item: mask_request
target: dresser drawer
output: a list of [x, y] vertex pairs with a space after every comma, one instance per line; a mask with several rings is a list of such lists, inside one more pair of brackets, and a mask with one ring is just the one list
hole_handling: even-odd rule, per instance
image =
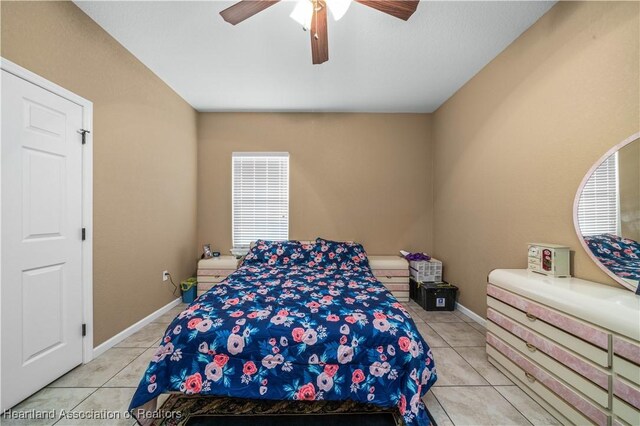
[[587, 323], [544, 306], [497, 287], [490, 284], [487, 288], [488, 295], [505, 303], [523, 312], [531, 321], [540, 320], [565, 331], [607, 351], [609, 350], [610, 334]]
[[614, 336], [613, 343], [613, 350], [614, 354], [626, 359], [632, 363], [640, 367], [640, 345], [636, 343], [618, 336]]
[[[581, 413], [591, 421], [596, 424], [605, 426], [609, 424], [609, 418], [608, 414], [599, 408], [593, 403], [556, 378], [541, 367], [533, 362], [509, 345], [491, 333], [487, 333], [487, 344], [508, 359], [511, 363], [521, 370], [521, 373], [511, 371], [527, 385], [538, 382]], [[488, 350], [488, 354], [493, 355]], [[551, 401], [548, 402], [553, 405]]]
[[603, 350], [556, 327], [534, 317], [529, 316], [525, 313], [496, 299], [489, 297], [487, 301], [488, 306], [498, 312], [537, 332], [567, 348], [577, 353], [603, 367], [609, 367], [609, 356], [608, 351]]
[[630, 362], [626, 359], [615, 355], [613, 357], [613, 371], [618, 375], [623, 377], [639, 386], [640, 386], [640, 366]]
[[637, 410], [640, 410], [640, 388], [629, 382], [619, 377], [615, 377], [613, 384], [613, 394], [633, 407]]
[[[500, 339], [510, 345], [524, 355], [528, 359], [544, 368], [597, 403], [604, 408], [610, 408], [609, 393], [609, 386], [610, 376], [597, 368], [538, 335], [523, 330], [518, 330], [518, 326], [514, 323], [510, 324], [504, 324], [508, 321], [499, 320], [500, 326], [495, 323], [495, 315], [488, 316], [487, 330]], [[582, 369], [587, 371], [601, 383], [596, 384], [572, 370], [567, 366], [545, 353], [545, 351], [559, 357], [573, 362]], [[526, 336], [528, 340], [523, 340], [521, 335]], [[511, 328], [518, 334], [512, 334]]]
[[616, 415], [618, 417], [630, 425], [635, 426], [640, 425], [640, 411], [616, 396], [614, 396], [612, 401], [613, 407], [613, 411]]
[[614, 336], [613, 343], [613, 370], [619, 375], [639, 386], [640, 386], [640, 347], [637, 343], [618, 336]]
[[618, 418], [614, 418], [612, 421], [612, 426], [630, 426], [629, 423], [623, 421], [622, 419]]

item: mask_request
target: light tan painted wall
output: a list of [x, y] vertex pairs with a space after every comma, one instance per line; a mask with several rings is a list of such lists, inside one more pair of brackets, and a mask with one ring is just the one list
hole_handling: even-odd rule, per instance
[[600, 282], [613, 283], [590, 260], [579, 244], [573, 225], [572, 212], [575, 193], [585, 173], [607, 150], [639, 129], [640, 112], [639, 99], [640, 3], [586, 2], [560, 2], [436, 111], [434, 118], [435, 160], [434, 244], [436, 256], [445, 260], [445, 278], [460, 286], [460, 302], [480, 315], [486, 315], [486, 276], [493, 268], [526, 268], [526, 244], [531, 241], [567, 244], [575, 250], [574, 265], [575, 276]]
[[620, 198], [621, 234], [623, 237], [632, 239], [636, 241], [640, 241], [640, 139], [639, 139], [619, 150], [619, 165]]
[[94, 344], [99, 344], [174, 299], [169, 283], [161, 280], [163, 269], [172, 272], [176, 280], [190, 275], [195, 268], [196, 249], [196, 112], [149, 70], [71, 2], [1, 2], [1, 52], [2, 56], [92, 101], [94, 108]]
[[200, 113], [198, 123], [198, 183], [198, 245], [211, 242], [216, 249], [226, 253], [231, 246], [231, 156], [233, 151], [286, 151], [290, 153], [290, 239], [312, 239], [316, 237], [357, 240], [363, 243], [369, 254], [394, 254], [402, 248], [409, 250], [432, 250], [432, 153], [430, 116], [426, 114], [332, 114]]

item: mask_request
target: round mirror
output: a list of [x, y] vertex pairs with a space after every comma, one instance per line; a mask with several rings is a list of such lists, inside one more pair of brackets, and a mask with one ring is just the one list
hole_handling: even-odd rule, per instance
[[574, 223], [581, 243], [591, 258], [609, 275], [626, 288], [640, 294], [640, 132], [623, 141], [611, 150], [599, 161], [595, 164], [585, 177], [578, 191], [574, 205]]

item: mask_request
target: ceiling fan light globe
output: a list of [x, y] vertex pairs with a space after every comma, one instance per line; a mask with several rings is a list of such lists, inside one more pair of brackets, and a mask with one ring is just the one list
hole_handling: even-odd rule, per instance
[[313, 4], [308, 0], [298, 0], [290, 16], [293, 20], [297, 22], [306, 30], [310, 28], [313, 14]]
[[326, 3], [329, 9], [330, 10], [335, 21], [339, 21], [347, 12], [353, 0], [325, 0]]

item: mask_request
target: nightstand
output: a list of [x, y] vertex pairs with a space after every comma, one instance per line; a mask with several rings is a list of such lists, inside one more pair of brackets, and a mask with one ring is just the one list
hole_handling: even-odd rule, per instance
[[368, 256], [370, 267], [374, 275], [396, 298], [400, 302], [409, 302], [409, 264], [405, 259], [399, 256]]
[[197, 281], [197, 295], [200, 296], [215, 285], [223, 281], [229, 275], [237, 269], [238, 261], [234, 256], [221, 256], [208, 259], [202, 259], [198, 262]]

